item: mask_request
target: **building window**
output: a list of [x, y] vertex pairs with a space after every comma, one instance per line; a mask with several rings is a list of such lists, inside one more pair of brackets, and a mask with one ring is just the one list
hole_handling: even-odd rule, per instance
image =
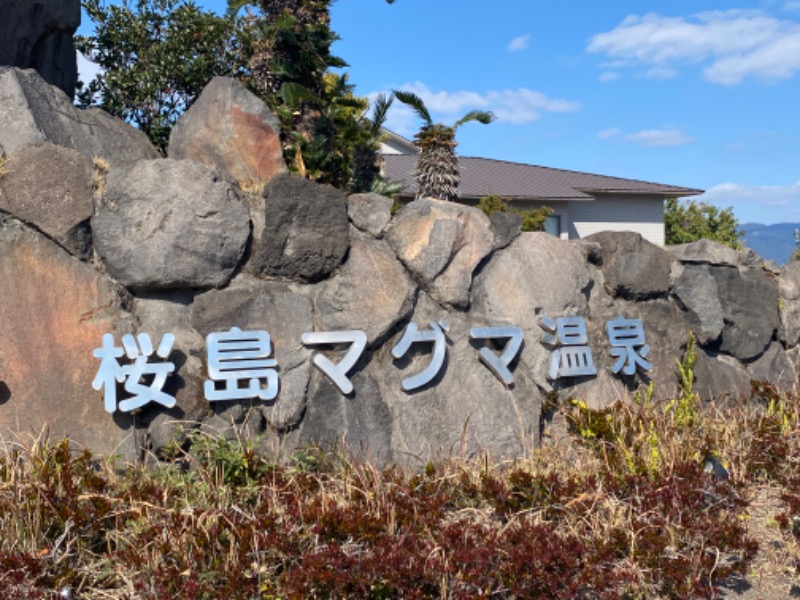
[[561, 231], [561, 219], [560, 215], [552, 214], [548, 216], [543, 225], [543, 230], [548, 233], [556, 237], [560, 237]]

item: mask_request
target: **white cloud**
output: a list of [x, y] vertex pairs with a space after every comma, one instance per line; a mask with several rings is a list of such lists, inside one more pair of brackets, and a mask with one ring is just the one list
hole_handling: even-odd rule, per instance
[[[458, 91], [433, 91], [420, 81], [400, 86], [400, 89], [413, 92], [421, 98], [432, 114], [433, 119], [451, 123], [470, 110], [489, 110], [495, 114], [498, 121], [519, 124], [529, 123], [538, 120], [547, 112], [574, 112], [580, 109], [580, 103], [564, 99], [551, 98], [538, 91], [522, 88], [501, 91], [491, 90], [481, 93], [466, 90]], [[390, 111], [386, 126], [391, 130], [401, 134], [410, 134], [418, 129], [419, 120], [408, 107], [399, 102], [395, 102]]]
[[796, 0], [791, 0], [793, 1], [788, 1], [784, 3], [783, 8], [784, 11], [793, 12], [800, 11], [800, 1]]
[[618, 72], [608, 71], [604, 71], [598, 76], [598, 80], [603, 83], [608, 82], [614, 81], [620, 78], [622, 76]]
[[93, 80], [97, 74], [103, 71], [100, 66], [86, 58], [80, 51], [76, 51], [78, 71], [80, 80], [87, 84]]
[[687, 135], [678, 129], [651, 129], [625, 135], [625, 139], [649, 147], [656, 147], [677, 146], [684, 145], [694, 140], [694, 138]]
[[508, 43], [507, 50], [510, 52], [515, 52], [524, 50], [528, 48], [531, 40], [531, 34], [526, 34], [514, 38]]
[[[645, 67], [645, 75], [652, 77], [676, 76], [676, 67], [687, 64], [702, 64], [705, 78], [712, 82], [728, 85], [737, 84], [749, 77], [771, 80], [791, 78], [800, 68], [800, 24], [794, 21], [778, 19], [760, 11], [727, 10], [703, 12], [689, 17], [668, 17], [656, 14], [629, 15], [613, 30], [593, 35], [587, 46], [587, 52], [603, 54], [607, 60], [600, 66], [607, 70], [609, 62], [619, 67]], [[800, 2], [788, 2], [785, 6], [794, 5]]]
[[782, 185], [749, 185], [729, 182], [716, 185], [697, 198], [701, 201], [707, 202], [723, 208], [730, 206], [734, 207], [734, 212], [741, 222], [787, 222], [800, 221], [800, 180], [792, 184]]
[[599, 132], [597, 135], [597, 139], [608, 139], [619, 136], [623, 132], [618, 128], [610, 128]]

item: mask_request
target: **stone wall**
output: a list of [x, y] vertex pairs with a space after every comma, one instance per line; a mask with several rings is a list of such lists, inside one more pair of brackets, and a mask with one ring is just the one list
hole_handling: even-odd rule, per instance
[[544, 398], [580, 399], [597, 409], [651, 388], [655, 399], [670, 399], [678, 390], [677, 365], [693, 335], [698, 347], [695, 387], [707, 401], [749, 395], [752, 380], [766, 380], [786, 390], [795, 388], [800, 327], [800, 267], [794, 263], [778, 273], [765, 270], [757, 256], [705, 241], [664, 250], [634, 234], [602, 232], [580, 241], [563, 241], [542, 233], [519, 233], [519, 219], [431, 199], [415, 201], [393, 214], [391, 200], [374, 194], [350, 195], [285, 173], [274, 123], [265, 106], [232, 79], [215, 79], [176, 130], [168, 158], [160, 158], [140, 133], [98, 111], [82, 112], [61, 102], [33, 72], [0, 68], [0, 95], [13, 98], [13, 127], [0, 127], [0, 145], [9, 152], [0, 176], [0, 271], [5, 292], [0, 308], [0, 432], [4, 440], [39, 435], [43, 429], [99, 451], [134, 457], [155, 453], [193, 427], [248, 437], [270, 451], [288, 453], [309, 443], [340, 443], [383, 462], [413, 463], [430, 458], [488, 452], [495, 458], [517, 456], [539, 445]]

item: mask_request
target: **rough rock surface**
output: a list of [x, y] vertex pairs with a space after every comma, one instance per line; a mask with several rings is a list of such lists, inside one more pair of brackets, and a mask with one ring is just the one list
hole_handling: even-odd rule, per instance
[[783, 326], [781, 334], [781, 338], [788, 348], [796, 347], [800, 339], [800, 261], [793, 261], [784, 268], [779, 277], [779, 286], [781, 317]]
[[370, 344], [380, 339], [397, 323], [408, 316], [413, 308], [416, 286], [386, 243], [354, 232], [347, 261], [339, 272], [326, 283], [316, 301], [320, 327], [329, 331], [359, 329], [366, 333]]
[[383, 233], [391, 219], [391, 212], [393, 201], [389, 198], [375, 193], [352, 194], [348, 198], [348, 216], [352, 224], [358, 229], [377, 237]]
[[532, 373], [535, 383], [544, 390], [552, 390], [552, 382], [547, 378], [551, 357], [551, 351], [539, 342], [544, 333], [539, 321], [543, 317], [555, 318], [563, 316], [584, 315], [587, 311], [589, 292], [593, 283], [592, 276], [580, 246], [540, 232], [522, 233], [505, 251], [494, 254], [475, 279], [472, 292], [471, 316], [477, 326], [517, 326], [524, 330], [525, 344], [520, 361]]
[[6, 173], [0, 179], [0, 209], [27, 223], [32, 224], [73, 254], [81, 258], [87, 258], [91, 252], [91, 235], [89, 220], [93, 214], [92, 191], [92, 165], [90, 160], [76, 151], [45, 142], [34, 146], [24, 146], [11, 153], [5, 166]]
[[171, 131], [169, 145], [169, 157], [177, 159], [190, 159], [216, 169], [246, 187], [264, 185], [276, 174], [286, 172], [281, 146], [279, 124], [264, 102], [248, 90], [237, 80], [227, 77], [215, 77], [205, 88], [193, 105], [181, 117]]
[[729, 247], [721, 243], [704, 239], [695, 242], [673, 246], [668, 249], [673, 258], [683, 263], [695, 263], [708, 264], [718, 266], [738, 267], [742, 263], [742, 258], [741, 254]]
[[595, 256], [599, 258], [599, 267], [603, 274], [605, 287], [612, 296], [626, 299], [643, 300], [666, 296], [669, 287], [670, 267], [670, 256], [665, 250], [649, 242], [636, 233], [628, 232], [601, 232], [586, 237], [585, 242], [598, 245]]
[[456, 307], [464, 308], [468, 305], [473, 272], [481, 261], [494, 249], [494, 237], [488, 217], [480, 209], [429, 198], [425, 198], [409, 204], [401, 210], [387, 234], [387, 238], [400, 259], [421, 286], [428, 291], [435, 300]]
[[249, 234], [247, 211], [234, 186], [206, 167], [193, 162], [165, 159], [157, 161], [141, 161], [127, 171], [111, 172], [103, 198], [98, 202], [97, 211], [91, 222], [93, 238], [97, 252], [111, 275], [129, 289], [169, 289], [218, 287], [228, 282], [242, 257]]
[[260, 275], [282, 277], [303, 282], [314, 282], [327, 278], [344, 260], [350, 245], [346, 197], [342, 192], [328, 185], [319, 185], [303, 178], [286, 174], [273, 178], [264, 192], [264, 201], [252, 209], [263, 213], [264, 225], [262, 231], [254, 230], [254, 242], [248, 269]]
[[73, 149], [92, 159], [100, 157], [106, 160], [113, 166], [125, 167], [138, 160], [159, 158], [158, 152], [142, 132], [98, 109], [80, 110], [59, 90], [49, 85], [34, 70], [24, 70], [8, 67], [0, 67], [0, 105], [3, 109], [0, 113], [0, 153], [9, 154], [18, 147], [47, 141], [57, 145]]
[[61, 89], [69, 98], [73, 98], [78, 74], [73, 37], [81, 21], [81, 6], [79, 0], [0, 0], [0, 43], [0, 64], [27, 69], [35, 69], [46, 82]]
[[514, 213], [502, 212], [495, 212], [488, 216], [489, 218], [494, 236], [494, 249], [496, 250], [504, 248], [520, 235], [521, 231], [522, 220], [520, 216]]
[[191, 322], [194, 328], [204, 337], [213, 332], [224, 332], [235, 326], [243, 331], [266, 330], [270, 336], [275, 358], [278, 362], [280, 378], [280, 389], [278, 397], [275, 401], [214, 402], [212, 408], [226, 420], [242, 420], [247, 409], [261, 414], [272, 428], [281, 430], [294, 426], [301, 420], [307, 404], [306, 392], [312, 367], [310, 359], [312, 351], [303, 346], [301, 339], [303, 333], [314, 330], [312, 302], [285, 283], [259, 281], [248, 278], [237, 278], [235, 284], [223, 290], [213, 290], [198, 296], [192, 306]]
[[14, 219], [0, 216], [0, 279], [6, 287], [0, 309], [0, 439], [17, 439], [29, 445], [45, 428], [54, 441], [65, 436], [80, 445], [101, 453], [119, 453], [130, 459], [134, 459], [136, 446], [129, 416], [118, 413], [113, 417], [104, 411], [102, 392], [95, 392], [91, 386], [99, 364], [93, 357], [93, 351], [100, 346], [104, 333], [129, 333], [132, 327], [132, 319], [124, 308], [126, 293], [107, 278], [66, 252], [56, 244]]
[[444, 320], [449, 324], [447, 355], [444, 366], [432, 384], [411, 393], [404, 392], [401, 387], [401, 380], [427, 367], [431, 357], [430, 345], [413, 346], [406, 357], [394, 360], [389, 352], [402, 336], [402, 331], [378, 351], [366, 370], [378, 382], [383, 400], [388, 406], [392, 417], [392, 438], [393, 458], [399, 462], [420, 465], [428, 458], [453, 456], [472, 457], [485, 452], [498, 459], [519, 456], [538, 445], [542, 393], [526, 369], [517, 367], [514, 371], [514, 385], [507, 389], [479, 360], [479, 352], [469, 341], [469, 328], [475, 325], [460, 312], [444, 312], [436, 303], [422, 296], [411, 320], [426, 329], [428, 322]]
[[[122, 132], [127, 126], [108, 117], [77, 111], [33, 72], [0, 68], [0, 143], [10, 156], [0, 188], [0, 270], [6, 290], [0, 305], [0, 428], [3, 436], [36, 434], [43, 425], [101, 452], [157, 453], [192, 426], [254, 441], [262, 448], [289, 456], [308, 443], [341, 443], [382, 463], [419, 464], [432, 458], [487, 453], [496, 458], [516, 457], [538, 445], [543, 398], [554, 391], [561, 401], [577, 397], [596, 409], [646, 393], [651, 382], [656, 400], [673, 398], [678, 386], [678, 365], [693, 333], [698, 341], [694, 388], [707, 401], [750, 395], [752, 378], [792, 390], [800, 354], [800, 267], [766, 273], [755, 255], [703, 241], [664, 251], [629, 233], [602, 234], [574, 243], [540, 233], [518, 233], [518, 223], [487, 218], [478, 209], [427, 199], [413, 202], [393, 216], [388, 199], [370, 195], [346, 197], [332, 188], [281, 173], [269, 182], [264, 194], [246, 193], [226, 175], [190, 160], [130, 160], [141, 154], [136, 137]], [[98, 364], [92, 355], [106, 334], [147, 333], [157, 342], [166, 331], [177, 336], [170, 357], [178, 369], [163, 388], [178, 401], [170, 410], [151, 402], [134, 415], [104, 412], [102, 393], [90, 389]], [[207, 401], [204, 393], [209, 361], [206, 335], [234, 328], [268, 331], [281, 387], [275, 400]], [[582, 317], [597, 374], [549, 377], [555, 348], [546, 342], [541, 318]], [[347, 375], [355, 388], [344, 395], [312, 361], [321, 354], [336, 362], [344, 349], [303, 346], [304, 332], [364, 330], [370, 343]], [[469, 340], [471, 327], [521, 327], [525, 341], [511, 367], [515, 382], [507, 387], [479, 360], [482, 342]], [[447, 323], [446, 358], [436, 377], [420, 389], [404, 392], [400, 382], [424, 369], [432, 358], [430, 344], [414, 344], [404, 357], [391, 354], [412, 321], [425, 332], [432, 321]], [[628, 375], [613, 372], [617, 359], [606, 324], [617, 317], [640, 318], [645, 340], [630, 343], [638, 353], [647, 343], [652, 370]], [[52, 240], [68, 246], [93, 207], [94, 252], [77, 260]], [[107, 178], [93, 177], [94, 206], [89, 206], [89, 162], [96, 153], [114, 160]], [[499, 354], [501, 343], [486, 344]]]

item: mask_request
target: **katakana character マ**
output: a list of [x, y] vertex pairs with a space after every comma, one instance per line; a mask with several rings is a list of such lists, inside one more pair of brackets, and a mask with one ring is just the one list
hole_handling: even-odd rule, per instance
[[[278, 374], [276, 370], [277, 362], [276, 358], [269, 358], [272, 353], [270, 335], [265, 331], [243, 331], [233, 326], [228, 332], [214, 332], [207, 336], [208, 373], [209, 379], [204, 383], [205, 398], [210, 401], [218, 401], [257, 398], [271, 400], [277, 397], [279, 386]], [[215, 382], [225, 382], [224, 388], [218, 390]], [[240, 382], [246, 382], [246, 386], [240, 387]], [[265, 385], [261, 387], [261, 380], [265, 380]]]
[[391, 352], [394, 358], [400, 358], [407, 353], [412, 344], [420, 342], [434, 343], [433, 355], [430, 363], [424, 370], [413, 376], [402, 379], [402, 387], [404, 391], [411, 391], [427, 384], [435, 377], [443, 365], [446, 353], [446, 346], [445, 333], [450, 328], [445, 321], [430, 322], [431, 330], [419, 331], [416, 323], [409, 323], [401, 339], [394, 347]]
[[[174, 397], [162, 391], [168, 375], [176, 370], [173, 362], [148, 363], [149, 358], [155, 353], [150, 336], [141, 332], [137, 337], [127, 334], [122, 337], [123, 348], [115, 347], [113, 334], [104, 334], [101, 348], [94, 349], [93, 356], [100, 359], [101, 364], [91, 386], [96, 390], [104, 389], [104, 409], [111, 414], [118, 408], [123, 412], [129, 412], [139, 408], [150, 402], [156, 402], [168, 408], [175, 407], [176, 401]], [[165, 360], [169, 355], [174, 341], [174, 334], [165, 333], [155, 354]], [[116, 383], [124, 383], [124, 388], [132, 397], [120, 401], [117, 407]], [[118, 361], [124, 354], [134, 363], [122, 366]], [[148, 385], [140, 381], [145, 376], [154, 376]]]
[[607, 331], [610, 343], [612, 347], [610, 353], [618, 358], [612, 368], [613, 373], [622, 372], [627, 375], [633, 375], [638, 368], [647, 371], [652, 370], [652, 364], [644, 358], [649, 354], [649, 345], [645, 344], [645, 339], [643, 325], [641, 319], [626, 319], [620, 316], [616, 319], [607, 322]]
[[594, 365], [591, 350], [587, 344], [588, 340], [585, 318], [576, 316], [560, 317], [555, 321], [545, 316], [540, 321], [540, 326], [548, 333], [543, 336], [542, 340], [544, 344], [557, 347], [552, 354], [550, 369], [548, 375], [548, 379], [555, 380], [561, 377], [569, 377], [595, 375], [597, 371]]
[[471, 339], [508, 339], [500, 356], [485, 346], [480, 349], [480, 360], [507, 386], [513, 385], [513, 375], [508, 367], [518, 354], [523, 342], [523, 331], [517, 327], [504, 326], [500, 327], [471, 328], [469, 334]]
[[318, 345], [351, 344], [346, 354], [339, 363], [334, 363], [324, 355], [317, 353], [313, 359], [314, 364], [333, 381], [343, 394], [350, 394], [353, 390], [352, 382], [347, 378], [347, 374], [359, 359], [367, 343], [367, 336], [365, 332], [358, 330], [349, 330], [345, 331], [317, 332], [309, 332], [303, 333], [301, 339], [303, 344], [309, 346]]

